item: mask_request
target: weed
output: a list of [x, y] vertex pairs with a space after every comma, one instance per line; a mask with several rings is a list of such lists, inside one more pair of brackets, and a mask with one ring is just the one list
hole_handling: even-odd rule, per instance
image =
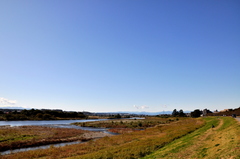
[[206, 155], [206, 151], [207, 153], [208, 148], [203, 148], [200, 153], [201, 155], [201, 157], [205, 157]]

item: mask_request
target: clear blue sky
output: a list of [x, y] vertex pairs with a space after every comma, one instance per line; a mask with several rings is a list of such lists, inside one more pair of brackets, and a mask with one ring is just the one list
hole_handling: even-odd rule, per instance
[[0, 107], [9, 106], [16, 106], [30, 108], [42, 108], [98, 112], [121, 111], [147, 111], [152, 112], [177, 109], [190, 110], [207, 108], [211, 110], [240, 107], [240, 0], [198, 0], [194, 1], [190, 0], [120, 0], [116, 1], [108, 0], [53, 0], [49, 1], [35, 0], [0, 0]]

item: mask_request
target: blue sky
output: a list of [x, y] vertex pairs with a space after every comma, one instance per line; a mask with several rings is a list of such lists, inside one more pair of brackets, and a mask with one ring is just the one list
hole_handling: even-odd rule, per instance
[[216, 1], [212, 0], [197, 1], [159, 0], [161, 1], [127, 0], [114, 1], [106, 0], [74, 0], [70, 1], [62, 0], [43, 1], [21, 0], [1, 0], [0, 6], [0, 107], [9, 106], [16, 106], [30, 108], [42, 108], [98, 112], [121, 111], [146, 111], [153, 112], [177, 109], [190, 110], [207, 108], [211, 110], [240, 107], [240, 2], [236, 0], [226, 1], [220, 0]]

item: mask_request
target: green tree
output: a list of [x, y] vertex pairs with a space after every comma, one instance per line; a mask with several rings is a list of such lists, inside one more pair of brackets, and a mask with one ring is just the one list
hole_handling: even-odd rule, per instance
[[38, 113], [36, 116], [36, 118], [41, 119], [43, 118], [43, 114], [42, 113]]
[[43, 117], [41, 117], [45, 120], [51, 120], [52, 118], [50, 114], [43, 114]]

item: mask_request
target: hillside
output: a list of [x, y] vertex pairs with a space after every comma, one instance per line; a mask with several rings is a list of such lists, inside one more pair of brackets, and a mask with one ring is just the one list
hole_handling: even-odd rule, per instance
[[[168, 158], [173, 158], [171, 159], [180, 158], [188, 159], [193, 158], [203, 158], [210, 159], [208, 158], [235, 159], [240, 158], [240, 125], [236, 119], [230, 117], [212, 118], [204, 118], [205, 122], [206, 120], [206, 125], [194, 132], [174, 141], [150, 155], [143, 159]], [[215, 125], [215, 128], [211, 128], [212, 124]]]
[[[1, 156], [2, 158], [9, 159], [42, 158], [71, 158], [76, 159], [81, 158], [92, 159], [90, 158], [101, 159], [128, 159], [133, 158], [154, 159], [159, 158], [174, 159], [178, 158], [191, 159], [200, 158], [210, 159], [208, 158], [235, 159], [240, 158], [240, 122], [231, 117], [202, 117], [200, 118], [173, 118], [169, 119], [159, 118], [151, 118], [151, 120], [138, 120], [131, 122], [125, 120], [113, 121], [109, 121], [112, 125], [116, 125], [119, 130], [124, 131], [119, 135], [110, 137], [106, 137], [81, 144], [72, 145], [61, 147], [52, 147], [48, 149], [23, 152], [14, 154]], [[139, 124], [138, 125], [150, 124], [149, 128], [132, 131], [128, 128], [123, 128], [129, 125], [135, 126], [134, 122]], [[151, 124], [154, 124], [154, 119], [156, 125], [152, 127]], [[94, 124], [99, 124], [102, 122], [98, 122]], [[213, 124], [215, 128], [211, 128]], [[102, 124], [106, 124], [104, 121]]]
[[238, 116], [240, 116], [240, 106], [239, 108], [233, 109], [226, 109], [226, 111], [222, 111], [214, 113], [208, 113], [207, 116], [232, 116], [234, 114]]

